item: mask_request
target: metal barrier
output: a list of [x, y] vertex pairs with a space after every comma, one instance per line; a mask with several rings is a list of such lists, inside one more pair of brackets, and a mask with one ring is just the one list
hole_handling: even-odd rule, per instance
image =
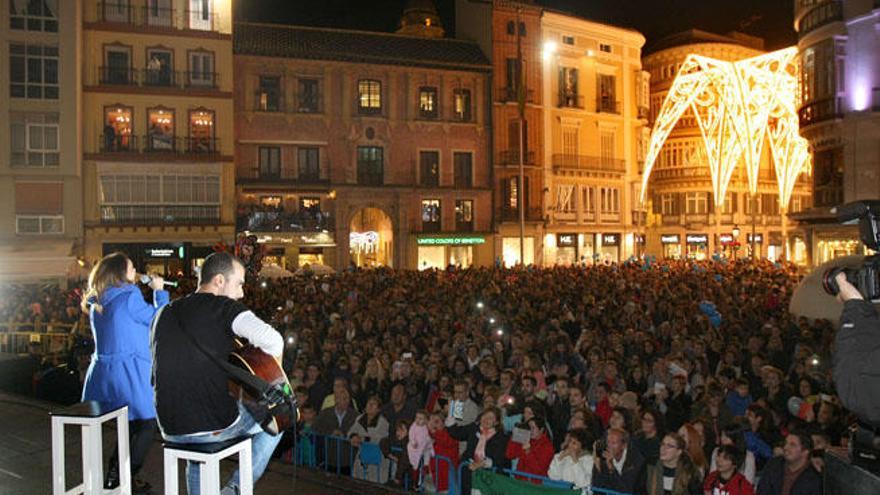
[[0, 323], [0, 353], [25, 354], [30, 352], [31, 343], [36, 343], [40, 345], [42, 354], [49, 354], [68, 351], [78, 333], [79, 322], [70, 324], [62, 323], [45, 323], [38, 320], [33, 322], [10, 322]]
[[[363, 477], [355, 475], [359, 461], [362, 468], [368, 465], [377, 465], [376, 483], [381, 483], [382, 473], [382, 460], [387, 459], [380, 451], [377, 443], [363, 442], [358, 448], [352, 445], [350, 439], [345, 437], [321, 435], [311, 432], [298, 435], [291, 460], [296, 464], [354, 478], [369, 481], [366, 468], [362, 471]], [[460, 483], [463, 470], [472, 463], [468, 460], [455, 466], [450, 458], [442, 456], [433, 456], [428, 467], [433, 467], [432, 472], [436, 489], [438, 481], [437, 476], [443, 464], [447, 467], [448, 495], [462, 495]], [[573, 483], [511, 469], [502, 469], [502, 473], [512, 478], [523, 478], [540, 481], [541, 486], [560, 489], [560, 492], [574, 489]], [[592, 487], [588, 491], [594, 495], [632, 495], [604, 488]], [[425, 493], [424, 472], [425, 465], [421, 460], [417, 469], [418, 475], [419, 493]], [[388, 480], [394, 475], [397, 464], [389, 459], [387, 469]], [[395, 446], [390, 451], [400, 455], [406, 455], [406, 450]], [[409, 491], [409, 476], [404, 476], [403, 490]], [[362, 454], [365, 448], [369, 450], [367, 463], [363, 463]], [[342, 465], [346, 455], [349, 465]], [[380, 457], [377, 463], [375, 455], [378, 451]]]

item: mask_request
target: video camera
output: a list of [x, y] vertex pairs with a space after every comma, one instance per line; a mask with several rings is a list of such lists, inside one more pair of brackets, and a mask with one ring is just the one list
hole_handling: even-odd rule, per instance
[[[836, 296], [839, 292], [839, 286], [834, 278], [840, 273], [844, 273], [848, 282], [855, 286], [865, 299], [874, 302], [880, 301], [880, 254], [865, 257], [861, 266], [857, 268], [836, 267], [826, 270], [822, 277], [822, 287], [828, 295]], [[858, 221], [860, 237], [865, 246], [876, 252], [880, 250], [880, 200], [852, 202], [832, 209], [841, 224], [852, 224]]]

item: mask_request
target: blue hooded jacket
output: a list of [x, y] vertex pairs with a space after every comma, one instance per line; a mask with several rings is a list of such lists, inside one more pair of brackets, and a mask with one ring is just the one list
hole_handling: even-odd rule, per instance
[[138, 287], [130, 283], [122, 286], [107, 288], [101, 298], [103, 312], [99, 313], [93, 306], [90, 310], [91, 327], [96, 346], [86, 377], [82, 399], [98, 401], [103, 407], [114, 408], [125, 405], [129, 405], [128, 420], [140, 420], [156, 418], [151, 377], [152, 360], [150, 344], [150, 326], [155, 313], [169, 301], [169, 292], [162, 290], [154, 292], [154, 305], [145, 302]]

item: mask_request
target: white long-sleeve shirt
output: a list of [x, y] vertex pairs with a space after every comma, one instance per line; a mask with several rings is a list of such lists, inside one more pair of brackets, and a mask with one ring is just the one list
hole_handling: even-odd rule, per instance
[[268, 354], [277, 357], [281, 356], [284, 346], [284, 342], [282, 337], [278, 331], [261, 319], [251, 311], [245, 311], [236, 316], [232, 323], [232, 331], [237, 335], [247, 339], [249, 343], [259, 348]]
[[548, 472], [548, 477], [552, 479], [564, 481], [572, 483], [578, 489], [590, 488], [591, 484], [593, 465], [593, 460], [592, 455], [588, 454], [581, 455], [576, 462], [563, 451], [555, 455], [550, 465]]

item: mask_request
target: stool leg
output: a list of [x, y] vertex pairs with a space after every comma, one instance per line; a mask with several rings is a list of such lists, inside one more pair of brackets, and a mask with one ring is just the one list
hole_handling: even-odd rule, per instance
[[165, 495], [179, 495], [179, 487], [178, 460], [176, 456], [172, 451], [165, 449], [164, 452], [164, 491]]
[[65, 466], [64, 423], [57, 417], [51, 418], [52, 442], [52, 455], [53, 477], [53, 495], [64, 495], [66, 491], [65, 472]]
[[253, 472], [252, 449], [252, 443], [251, 439], [247, 439], [243, 444], [238, 454], [239, 460], [239, 483], [240, 495], [253, 495]]
[[200, 494], [205, 495], [219, 493], [220, 489], [219, 462], [217, 459], [210, 459], [200, 464]]
[[117, 424], [117, 438], [118, 456], [120, 480], [120, 494], [125, 495], [130, 495], [132, 490], [132, 485], [130, 463], [129, 432], [129, 425], [127, 419], [127, 414], [121, 414], [116, 418]]
[[86, 495], [100, 495], [103, 490], [103, 476], [102, 435], [101, 427], [99, 423], [98, 425], [90, 425], [82, 427], [82, 453], [83, 475]]

